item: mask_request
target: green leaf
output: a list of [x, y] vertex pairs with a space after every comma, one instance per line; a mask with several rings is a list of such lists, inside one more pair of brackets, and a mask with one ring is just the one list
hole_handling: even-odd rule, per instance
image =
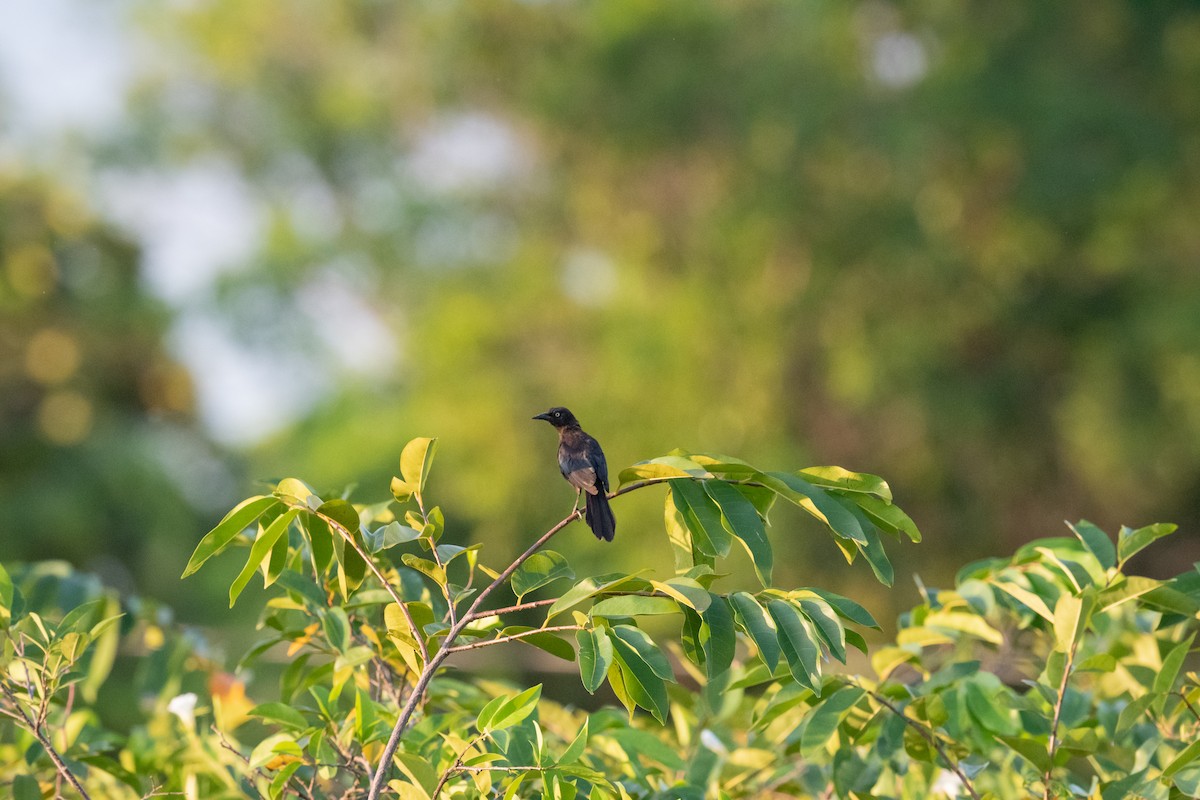
[[498, 633], [500, 637], [513, 635], [518, 633], [527, 634], [516, 640], [521, 643], [538, 648], [558, 658], [568, 661], [574, 662], [576, 657], [575, 651], [568, 642], [552, 632], [541, 632], [529, 634], [528, 632], [538, 630], [530, 626], [517, 626], [507, 626]]
[[506, 698], [491, 708], [493, 701], [480, 713], [477, 724], [481, 732], [490, 732], [504, 729], [518, 724], [526, 719], [536, 710], [543, 685], [539, 684], [514, 696]]
[[621, 471], [618, 476], [618, 489], [630, 484], [646, 480], [669, 479], [680, 478], [705, 479], [713, 477], [703, 466], [687, 458], [678, 456], [664, 456], [647, 461], [639, 462]]
[[1171, 588], [1167, 585], [1163, 585], [1145, 593], [1141, 597], [1142, 604], [1166, 611], [1190, 617], [1200, 612], [1200, 604], [1190, 596]]
[[679, 751], [648, 731], [630, 727], [612, 727], [596, 734], [614, 740], [626, 754], [628, 760], [635, 763], [645, 760], [651, 760], [660, 764], [671, 770], [681, 770], [686, 764]]
[[855, 686], [846, 686], [836, 691], [817, 706], [808, 716], [801, 738], [801, 753], [810, 756], [825, 746], [849, 711], [865, 694], [864, 690]]
[[620, 642], [635, 650], [639, 657], [656, 675], [664, 680], [674, 682], [674, 674], [669, 662], [665, 656], [649, 636], [640, 629], [627, 625], [618, 625], [609, 629], [609, 634], [615, 638], [613, 643]]
[[711, 602], [711, 595], [700, 583], [693, 579], [685, 577], [675, 577], [664, 582], [651, 580], [651, 584], [655, 590], [667, 595], [682, 605], [687, 606], [700, 613], [706, 610]]
[[806, 622], [794, 606], [784, 600], [773, 600], [768, 603], [767, 609], [775, 623], [781, 651], [787, 660], [791, 673], [798, 683], [812, 690], [819, 697], [822, 689], [818, 664], [819, 650], [814, 634], [810, 633]]
[[[646, 660], [637, 648], [617, 634], [617, 629], [610, 629], [609, 633], [614, 649], [614, 664], [618, 666], [627, 695], [638, 705], [648, 710], [660, 723], [665, 722], [669, 701], [663, 677]], [[657, 655], [665, 661], [660, 652], [655, 648]]]
[[700, 615], [703, 621], [700, 631], [700, 643], [704, 651], [707, 674], [710, 681], [728, 670], [732, 663], [736, 648], [736, 637], [733, 617], [725, 599], [713, 593], [708, 609]]
[[404, 553], [401, 557], [402, 562], [407, 566], [425, 575], [435, 582], [439, 586], [444, 586], [447, 582], [447, 578], [444, 570], [434, 562], [411, 553]]
[[848, 498], [857, 505], [873, 524], [893, 536], [905, 535], [914, 543], [922, 542], [922, 535], [913, 520], [903, 511], [899, 507], [872, 495], [865, 495], [857, 494]]
[[1087, 550], [1093, 555], [1104, 569], [1109, 569], [1116, 565], [1117, 551], [1108, 535], [1093, 524], [1084, 520], [1074, 524], [1067, 522], [1068, 526], [1082, 542]]
[[1162, 775], [1165, 779], [1173, 776], [1197, 758], [1200, 757], [1200, 738], [1190, 744], [1175, 757], [1164, 769]]
[[1165, 694], [1171, 691], [1193, 642], [1195, 638], [1194, 634], [1172, 648], [1162, 660], [1162, 666], [1154, 677], [1153, 691]]
[[830, 495], [797, 475], [783, 472], [767, 472], [756, 475], [758, 481], [773, 489], [781, 496], [798, 505], [823, 522], [833, 531], [844, 538], [852, 540], [861, 546], [868, 543], [857, 518]]
[[762, 520], [753, 504], [729, 484], [722, 481], [713, 480], [704, 482], [703, 487], [720, 509], [721, 521], [725, 528], [742, 542], [753, 563], [757, 576], [764, 587], [770, 585], [772, 579], [773, 563], [773, 552]]
[[326, 610], [321, 616], [324, 634], [330, 645], [340, 652], [344, 652], [349, 648], [351, 641], [351, 627], [348, 616], [344, 609], [339, 606], [334, 606]]
[[585, 717], [582, 728], [567, 748], [560, 755], [556, 761], [556, 766], [568, 765], [576, 763], [581, 758], [585, 751], [589, 736], [589, 718]]
[[965, 633], [996, 645], [1003, 645], [1003, 635], [1000, 631], [993, 627], [982, 617], [966, 611], [939, 610], [928, 614], [924, 621], [924, 626], [930, 629], [956, 631]]
[[870, 474], [853, 472], [837, 466], [819, 466], [799, 470], [797, 474], [814, 484], [830, 488], [834, 488], [849, 492], [870, 494], [889, 503], [892, 501], [892, 494], [887, 482], [880, 477]]
[[990, 686], [986, 689], [976, 680], [964, 682], [965, 702], [968, 711], [977, 724], [990, 733], [1000, 736], [1016, 736], [1020, 731], [1020, 727], [1014, 718], [1007, 703], [1008, 699], [998, 681], [994, 681], [995, 686]]
[[532, 555], [514, 572], [510, 579], [511, 587], [519, 599], [534, 590], [561, 578], [573, 580], [575, 576], [566, 558], [560, 553], [550, 550], [543, 550]]
[[[361, 525], [359, 513], [351, 503], [346, 500], [338, 498], [323, 503], [316, 509], [317, 513], [329, 518], [348, 533], [352, 534], [358, 530]], [[335, 535], [339, 535], [336, 531]]]
[[1121, 567], [1132, 557], [1158, 539], [1174, 533], [1179, 526], [1173, 524], [1157, 523], [1134, 530], [1122, 526], [1118, 536], [1117, 554], [1119, 563]]
[[311, 727], [300, 712], [285, 703], [279, 702], [268, 702], [257, 706], [249, 712], [249, 716], [258, 717], [266, 721], [273, 722], [287, 728], [298, 731]]
[[805, 598], [799, 600], [799, 605], [802, 612], [815, 626], [818, 633], [829, 648], [833, 657], [844, 664], [846, 660], [846, 648], [845, 631], [832, 607], [822, 599]]
[[302, 530], [307, 534], [314, 570], [317, 575], [324, 575], [333, 558], [333, 534], [325, 520], [310, 514], [300, 518], [299, 522]]
[[368, 545], [368, 552], [377, 553], [397, 545], [414, 541], [420, 537], [421, 532], [414, 528], [394, 520], [388, 524], [366, 534], [365, 539]]
[[239, 574], [232, 583], [229, 591], [230, 607], [234, 606], [238, 597], [244, 589], [255, 572], [267, 557], [278, 539], [285, 534], [292, 521], [301, 513], [301, 509], [290, 508], [272, 521], [269, 526], [261, 531], [251, 547], [247, 561]]
[[883, 547], [882, 542], [876, 530], [871, 525], [861, 529], [867, 541], [866, 545], [859, 544], [858, 548], [862, 553], [879, 581], [886, 586], [891, 587], [894, 581], [894, 571]]
[[1054, 609], [1054, 630], [1056, 642], [1056, 648], [1062, 653], [1070, 653], [1082, 635], [1086, 626], [1084, 602], [1082, 597], [1064, 593], [1059, 599]]
[[1047, 750], [1047, 741], [1011, 736], [996, 737], [1035, 767], [1040, 772], [1045, 772], [1050, 766]]
[[1004, 580], [993, 580], [989, 582], [991, 586], [1009, 595], [1047, 621], [1053, 623], [1054, 615], [1044, 599], [1040, 596], [1014, 583]]
[[1098, 600], [1101, 610], [1106, 612], [1128, 601], [1142, 596], [1162, 586], [1162, 582], [1141, 576], [1128, 576], [1115, 585], [1101, 593]]
[[120, 642], [120, 629], [116, 622], [121, 616], [120, 601], [112, 595], [105, 597], [105, 606], [101, 613], [103, 618], [92, 627], [88, 633], [92, 640], [91, 648], [92, 656], [84, 679], [80, 685], [81, 695], [89, 702], [95, 702], [101, 688], [111, 672], [117, 656]]
[[766, 612], [753, 596], [745, 592], [735, 592], [730, 598], [737, 621], [753, 640], [759, 652], [759, 656], [770, 671], [774, 671], [778, 663], [780, 652], [778, 636], [768, 620]]
[[576, 632], [579, 668], [583, 686], [590, 694], [594, 694], [601, 684], [612, 663], [613, 655], [613, 646], [607, 635], [601, 630], [589, 629]]
[[235, 537], [267, 511], [282, 504], [277, 498], [270, 496], [256, 496], [243, 501], [228, 513], [217, 526], [204, 536], [195, 549], [181, 577], [185, 578], [197, 571], [208, 559], [222, 551], [232, 542]]
[[424, 490], [436, 448], [436, 438], [418, 437], [407, 443], [402, 452], [400, 460], [401, 475], [406, 483], [413, 489], [413, 493], [419, 498]]
[[1133, 700], [1121, 710], [1115, 730], [1116, 736], [1122, 736], [1133, 726], [1142, 721], [1142, 717], [1147, 711], [1162, 695], [1149, 692]]
[[693, 481], [677, 481], [672, 484], [671, 490], [675, 503], [692, 535], [697, 548], [706, 555], [716, 557], [726, 557], [733, 541], [722, 520], [722, 515], [717, 505], [701, 484]]
[[13, 800], [42, 800], [43, 796], [38, 780], [35, 776], [27, 774], [18, 774], [13, 777], [11, 786]]
[[881, 630], [880, 626], [869, 612], [860, 604], [844, 596], [827, 590], [815, 588], [808, 588], [804, 591], [810, 592], [820, 597], [834, 609], [838, 615], [859, 625], [877, 630]]
[[603, 599], [592, 606], [589, 614], [593, 617], [630, 617], [680, 613], [680, 607], [675, 599], [664, 597], [632, 595], [621, 595]]
[[406, 503], [414, 495], [414, 487], [399, 477], [394, 476], [391, 480], [390, 485], [390, 490], [395, 500], [400, 503]]
[[321, 500], [305, 482], [294, 478], [286, 478], [278, 482], [273, 492], [275, 496], [285, 501], [290, 500], [296, 501], [288, 504], [293, 506], [297, 505], [310, 508], [320, 504]]

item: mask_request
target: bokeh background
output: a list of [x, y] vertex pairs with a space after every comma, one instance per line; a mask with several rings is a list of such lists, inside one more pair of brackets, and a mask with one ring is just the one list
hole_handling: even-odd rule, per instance
[[[877, 589], [865, 565], [846, 569], [827, 535], [786, 508], [773, 519], [781, 585], [818, 584], [862, 599], [883, 619], [915, 598], [912, 574], [944, 586], [960, 565], [1087, 518], [1107, 529], [1170, 520], [1185, 528], [1165, 563], [1142, 565], [1149, 574], [1173, 574], [1200, 555], [1200, 3], [868, 2], [319, 0], [7, 0], [0, 21], [0, 559], [67, 559], [120, 588], [168, 600], [184, 620], [227, 625], [255, 615], [253, 598], [228, 613], [223, 593], [240, 562], [179, 582], [193, 544], [234, 502], [261, 489], [255, 481], [296, 475], [325, 490], [357, 483], [354, 500], [384, 500], [404, 442], [417, 434], [441, 437], [429, 494], [445, 509], [451, 539], [487, 542], [487, 562], [513, 554], [566, 512], [572, 493], [556, 473], [553, 432], [529, 418], [553, 404], [568, 404], [603, 443], [614, 469], [679, 448], [732, 454], [774, 470], [829, 463], [882, 475], [927, 537], [922, 545], [893, 546], [897, 590]], [[620, 499], [617, 544], [601, 547], [580, 526], [557, 544], [582, 571], [671, 566], [656, 489]]]

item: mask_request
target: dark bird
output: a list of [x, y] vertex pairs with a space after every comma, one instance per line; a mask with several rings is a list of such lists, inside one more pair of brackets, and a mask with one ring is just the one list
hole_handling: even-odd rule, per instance
[[612, 541], [615, 534], [615, 519], [607, 495], [609, 487], [606, 459], [598, 441], [582, 430], [574, 415], [565, 407], [555, 407], [532, 418], [546, 420], [556, 428], [559, 436], [558, 458], [560, 470], [564, 477], [577, 491], [575, 510], [577, 510], [579, 495], [586, 492], [585, 507], [585, 521], [597, 538], [606, 541]]

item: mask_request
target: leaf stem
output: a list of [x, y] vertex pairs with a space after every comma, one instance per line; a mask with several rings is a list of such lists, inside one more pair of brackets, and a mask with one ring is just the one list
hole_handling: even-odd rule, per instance
[[949, 755], [941, 741], [930, 728], [907, 716], [902, 709], [898, 707], [881, 694], [865, 687], [860, 686], [866, 693], [879, 703], [890, 710], [921, 735], [936, 751], [948, 767], [958, 778], [965, 790], [976, 800], [980, 800], [980, 796], [973, 786], [970, 779], [956, 762]]
[[494, 639], [477, 641], [470, 644], [455, 646], [447, 649], [448, 653], [463, 652], [493, 645], [519, 640], [536, 634], [572, 630], [582, 630], [583, 626], [571, 624], [539, 628], [500, 637]]
[[470, 621], [475, 621], [479, 619], [527, 610], [553, 604], [560, 598], [548, 598], [539, 600], [522, 603], [497, 609], [492, 609], [479, 611], [470, 616]]

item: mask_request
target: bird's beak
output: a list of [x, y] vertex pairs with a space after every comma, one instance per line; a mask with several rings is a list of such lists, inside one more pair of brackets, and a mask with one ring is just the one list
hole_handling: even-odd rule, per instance
[[543, 420], [550, 421], [550, 416], [549, 411], [535, 416], [531, 418], [534, 420]]

